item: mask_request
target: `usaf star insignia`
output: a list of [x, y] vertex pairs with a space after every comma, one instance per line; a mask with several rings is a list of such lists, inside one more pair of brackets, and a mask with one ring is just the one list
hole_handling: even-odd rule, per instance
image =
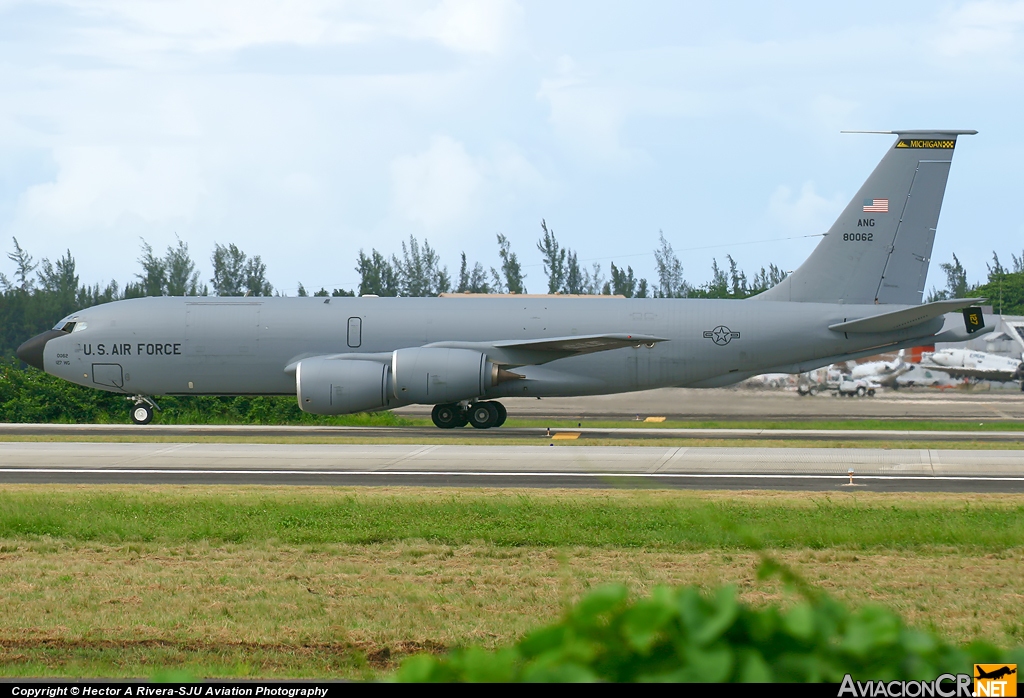
[[740, 338], [741, 333], [732, 331], [727, 327], [723, 325], [719, 325], [712, 330], [703, 332], [703, 337], [712, 339], [715, 344], [721, 346], [727, 345], [731, 340]]

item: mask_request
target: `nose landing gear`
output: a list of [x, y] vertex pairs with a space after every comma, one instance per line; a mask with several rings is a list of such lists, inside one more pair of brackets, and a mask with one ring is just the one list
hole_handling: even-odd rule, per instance
[[134, 401], [134, 404], [130, 411], [130, 415], [132, 422], [138, 425], [143, 425], [148, 424], [152, 421], [154, 414], [154, 410], [159, 410], [159, 408], [153, 400], [146, 396], [137, 395], [127, 399]]
[[507, 418], [507, 411], [501, 403], [493, 401], [481, 401], [465, 407], [459, 404], [441, 404], [434, 407], [431, 414], [434, 425], [443, 429], [450, 429], [463, 427], [469, 424], [478, 429], [484, 429], [501, 426]]

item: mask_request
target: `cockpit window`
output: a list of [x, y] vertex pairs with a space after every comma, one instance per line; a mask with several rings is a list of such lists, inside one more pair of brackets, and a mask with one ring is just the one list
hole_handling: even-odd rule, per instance
[[53, 329], [67, 333], [78, 332], [87, 329], [87, 323], [80, 321], [71, 320], [69, 321], [62, 321], [56, 325]]

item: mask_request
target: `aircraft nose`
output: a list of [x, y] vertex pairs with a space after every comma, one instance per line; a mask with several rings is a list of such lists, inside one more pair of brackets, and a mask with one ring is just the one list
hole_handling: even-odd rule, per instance
[[64, 332], [56, 330], [51, 330], [40, 334], [26, 341], [17, 348], [16, 353], [17, 357], [22, 361], [43, 371], [44, 360], [43, 356], [46, 343], [51, 339], [64, 335]]

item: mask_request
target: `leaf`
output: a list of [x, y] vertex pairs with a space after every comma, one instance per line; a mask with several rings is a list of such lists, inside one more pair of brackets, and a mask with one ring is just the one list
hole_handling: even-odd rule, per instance
[[693, 630], [692, 638], [694, 643], [701, 646], [705, 646], [719, 639], [735, 622], [739, 612], [739, 606], [736, 596], [736, 587], [731, 585], [722, 588], [718, 591], [712, 604], [713, 613], [705, 619], [702, 625]]
[[529, 668], [523, 672], [522, 682], [565, 683], [591, 683], [599, 681], [600, 677], [592, 670], [586, 666], [575, 663], [562, 663], [564, 664], [545, 665]]
[[745, 683], [765, 683], [773, 681], [774, 677], [770, 667], [760, 652], [754, 649], [746, 649], [739, 653], [737, 663], [736, 680]]
[[706, 650], [695, 649], [688, 654], [689, 668], [694, 681], [707, 683], [712, 682], [717, 683], [726, 681], [732, 672], [734, 664], [734, 654], [732, 648], [724, 644], [720, 644]]
[[783, 615], [782, 620], [782, 624], [785, 631], [791, 636], [800, 640], [808, 641], [813, 638], [815, 627], [815, 616], [814, 611], [810, 605], [806, 603], [796, 605]]
[[628, 590], [624, 585], [618, 584], [600, 586], [583, 598], [569, 614], [574, 623], [585, 626], [596, 625], [602, 615], [610, 612], [624, 602], [628, 595]]
[[531, 632], [519, 644], [519, 649], [525, 657], [534, 657], [558, 648], [565, 642], [568, 635], [568, 629], [563, 626], [551, 626]]
[[662, 629], [675, 617], [675, 608], [665, 601], [652, 599], [645, 601], [640, 601], [624, 613], [622, 622], [621, 631], [624, 637], [631, 646], [642, 653], [646, 653], [661, 633]]
[[515, 676], [516, 664], [519, 657], [518, 652], [511, 648], [503, 649], [496, 652], [489, 652], [481, 648], [471, 647], [466, 650], [463, 656], [463, 672], [464, 680], [468, 682], [487, 683], [503, 683], [512, 681]]
[[417, 654], [403, 660], [394, 680], [403, 683], [422, 683], [445, 680], [440, 676], [445, 673], [441, 671], [441, 661], [432, 655], [426, 654]]
[[899, 618], [884, 608], [873, 606], [867, 606], [852, 617], [847, 626], [845, 636], [841, 644], [842, 649], [856, 656], [865, 657], [873, 650], [889, 647], [896, 644], [900, 636], [900, 622]]

